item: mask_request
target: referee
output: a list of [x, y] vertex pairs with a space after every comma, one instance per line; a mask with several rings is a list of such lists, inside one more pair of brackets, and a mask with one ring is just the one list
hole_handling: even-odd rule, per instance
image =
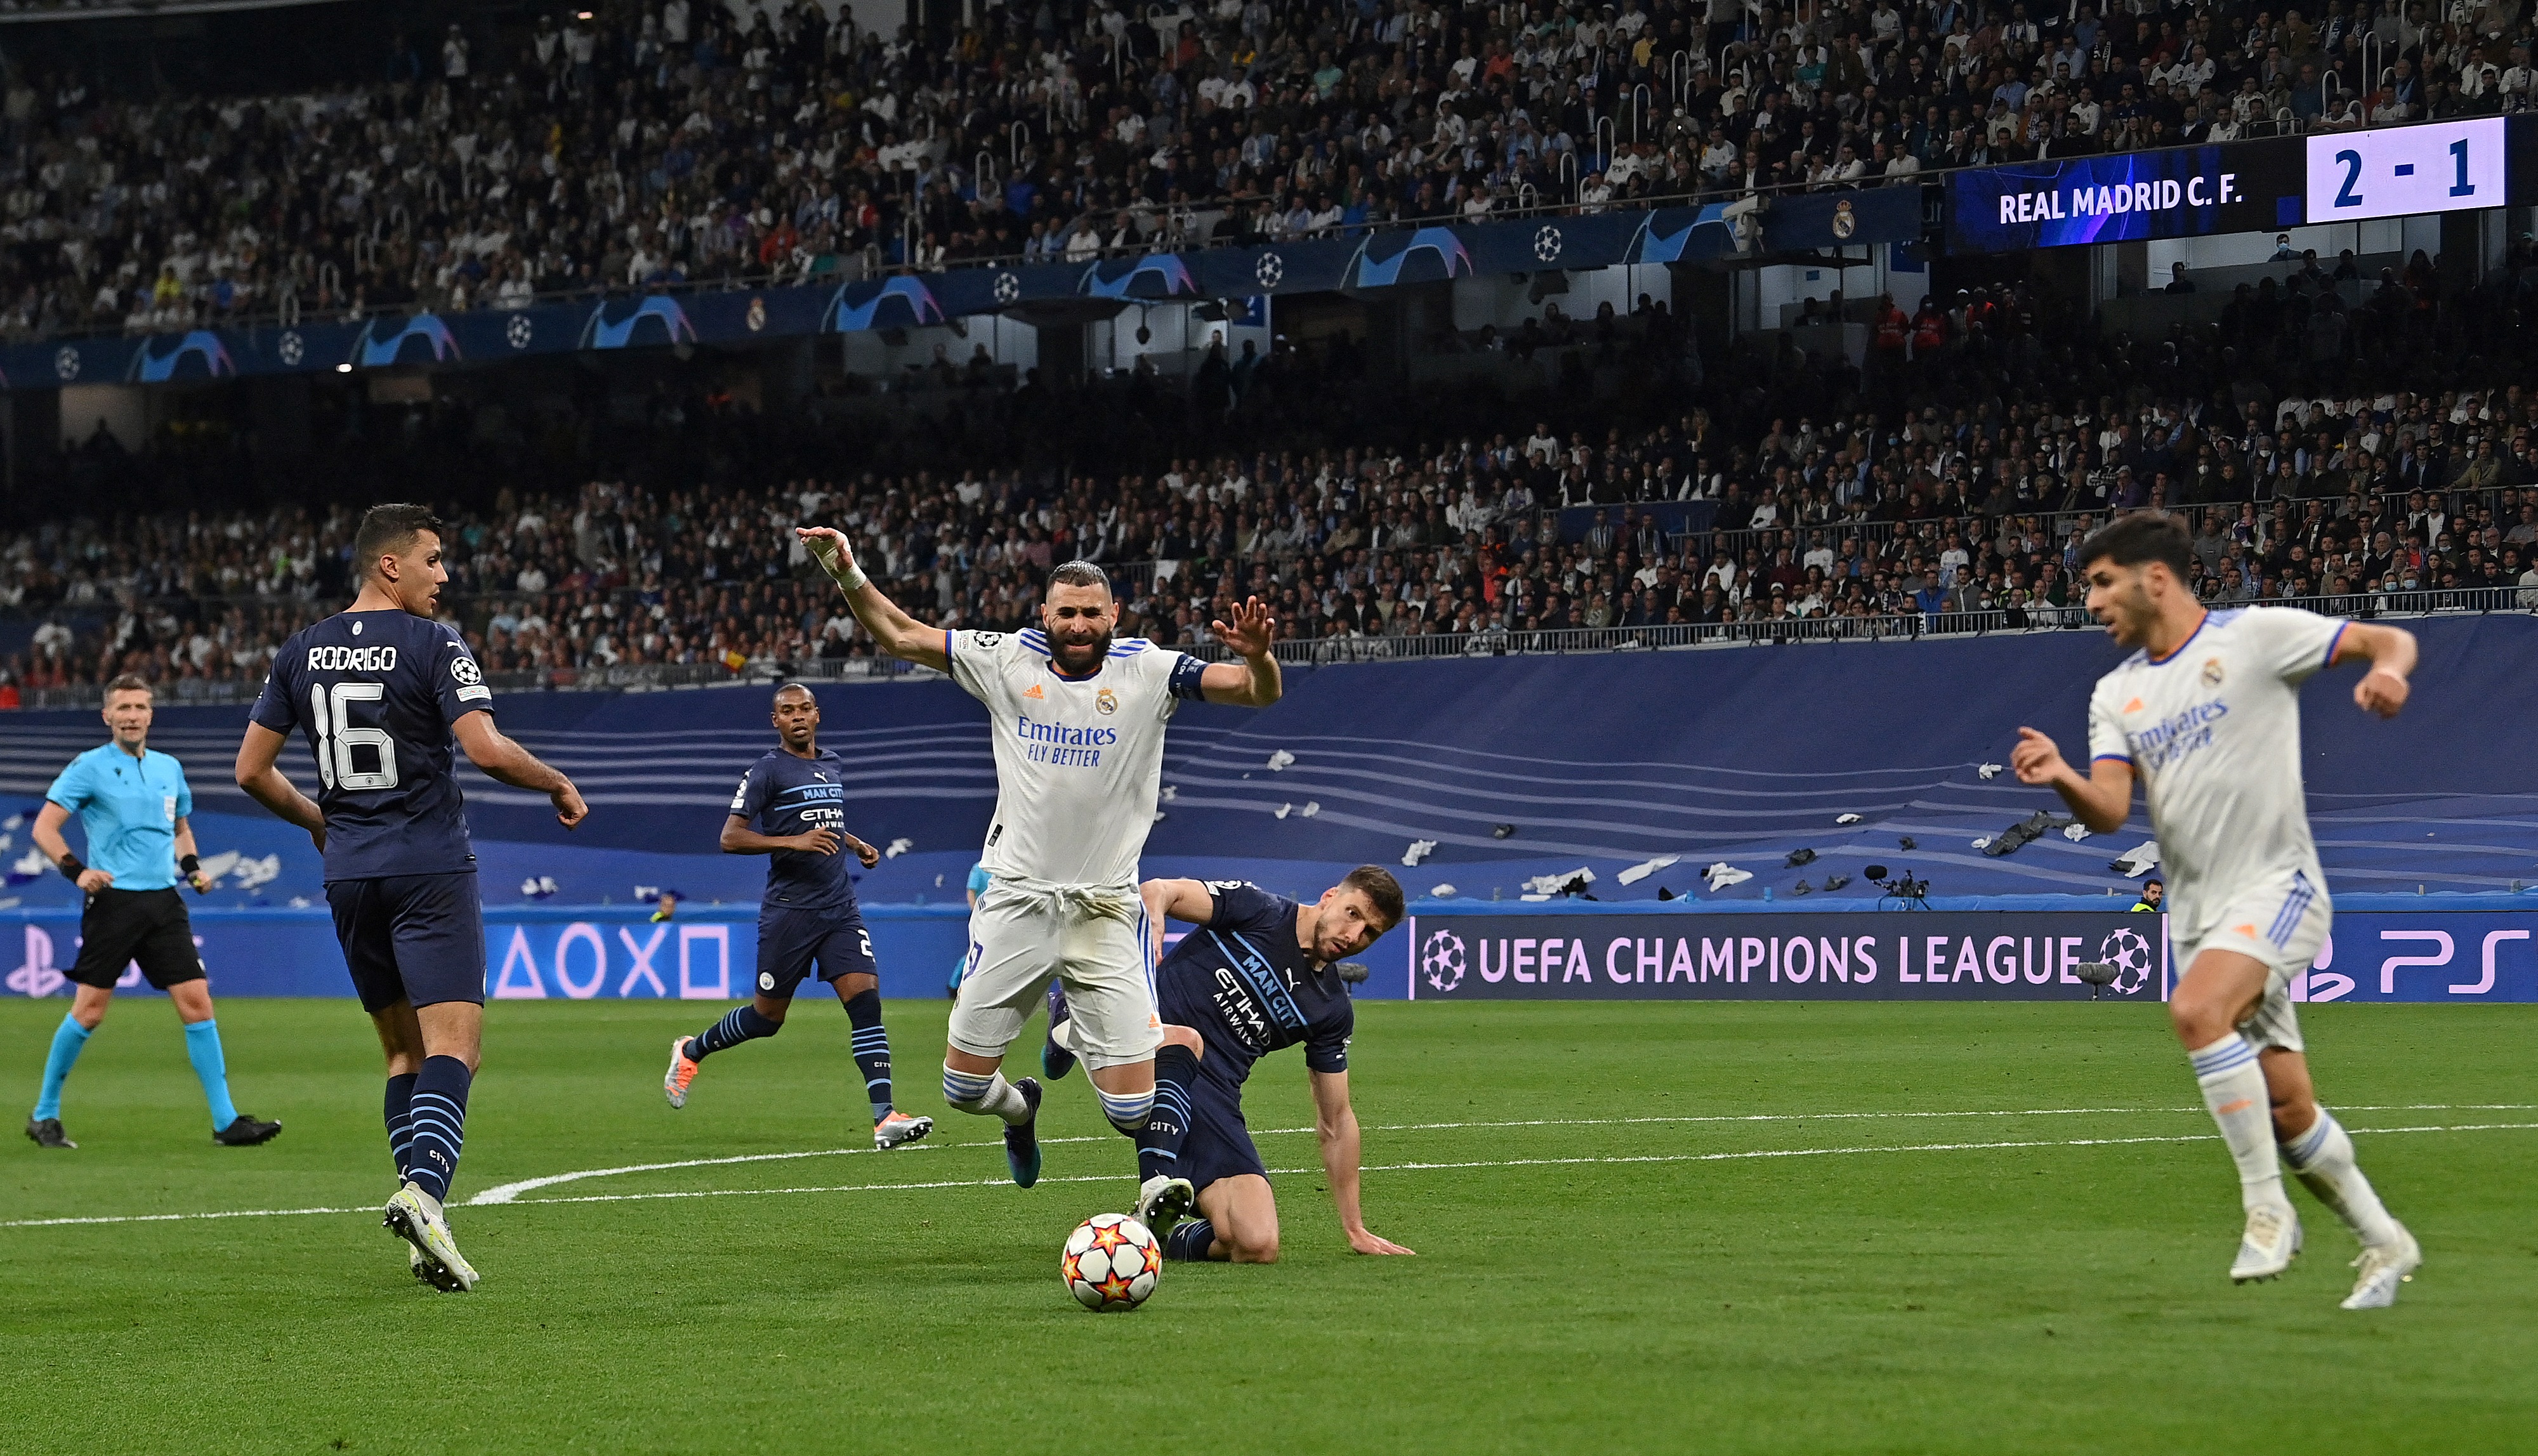
[[[179, 871], [198, 893], [206, 890], [188, 821], [192, 801], [178, 761], [146, 748], [154, 713], [152, 689], [144, 679], [124, 674], [106, 685], [102, 714], [112, 741], [75, 758], [51, 785], [33, 827], [34, 844], [86, 894], [79, 957], [67, 976], [77, 984], [72, 1008], [53, 1036], [38, 1100], [26, 1132], [40, 1147], [71, 1149], [59, 1118], [62, 1084], [106, 1011], [123, 965], [135, 960], [151, 985], [167, 992], [184, 1024], [186, 1050], [210, 1105], [215, 1142], [230, 1146], [259, 1145], [280, 1133], [281, 1124], [238, 1113], [231, 1100], [211, 997], [177, 886]], [[64, 840], [61, 829], [73, 813], [80, 815], [96, 865], [83, 864]]]

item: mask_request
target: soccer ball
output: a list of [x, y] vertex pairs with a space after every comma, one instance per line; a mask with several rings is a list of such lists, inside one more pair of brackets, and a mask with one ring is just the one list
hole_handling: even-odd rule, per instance
[[1145, 1224], [1127, 1215], [1106, 1213], [1091, 1217], [1072, 1231], [1061, 1252], [1061, 1277], [1070, 1294], [1087, 1308], [1097, 1312], [1135, 1309], [1153, 1293], [1163, 1265], [1163, 1250]]

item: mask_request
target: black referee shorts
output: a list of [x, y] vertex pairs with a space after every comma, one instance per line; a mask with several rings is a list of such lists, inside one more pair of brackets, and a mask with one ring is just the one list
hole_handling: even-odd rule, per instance
[[92, 987], [111, 990], [127, 964], [137, 961], [149, 985], [162, 990], [207, 976], [192, 937], [186, 910], [176, 888], [133, 892], [108, 888], [88, 896], [82, 919], [82, 942], [75, 965], [67, 973], [69, 980]]

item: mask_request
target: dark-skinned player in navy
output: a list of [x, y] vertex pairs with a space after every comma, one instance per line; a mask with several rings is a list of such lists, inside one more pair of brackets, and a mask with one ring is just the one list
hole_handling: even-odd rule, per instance
[[753, 764], [740, 782], [718, 841], [724, 854], [768, 854], [770, 860], [759, 922], [757, 978], [753, 1003], [735, 1009], [697, 1036], [675, 1038], [663, 1088], [671, 1107], [682, 1108], [704, 1056], [781, 1029], [799, 984], [814, 971], [835, 990], [851, 1022], [853, 1054], [870, 1103], [875, 1147], [883, 1152], [922, 1138], [933, 1128], [932, 1119], [898, 1112], [893, 1103], [890, 1047], [883, 1024], [877, 965], [852, 887], [851, 865], [876, 865], [881, 852], [844, 829], [843, 817], [845, 765], [839, 757], [817, 746], [820, 707], [810, 688], [788, 682], [774, 693], [770, 717], [780, 744]]
[[[434, 619], [445, 571], [438, 520], [420, 504], [382, 504], [366, 512], [353, 544], [361, 590], [350, 608], [301, 630], [279, 650], [242, 741], [234, 773], [240, 788], [276, 815], [307, 830], [323, 856], [326, 894], [352, 980], [387, 1059], [384, 1120], [400, 1185], [384, 1209], [384, 1224], [409, 1244], [409, 1265], [418, 1279], [448, 1291], [471, 1290], [479, 1276], [453, 1243], [443, 1207], [461, 1153], [468, 1098], [481, 1052], [486, 946], [477, 877], [453, 749], [498, 782], [547, 795], [568, 830], [588, 813], [573, 783], [495, 728], [491, 688], [457, 629]], [[279, 769], [279, 758], [295, 731], [304, 737], [320, 791], [313, 803]]]
[[[1405, 902], [1395, 878], [1378, 866], [1356, 868], [1314, 901], [1301, 903], [1242, 882], [1148, 881], [1139, 888], [1156, 937], [1158, 1004], [1167, 1026], [1156, 1064], [1157, 1101], [1137, 1144], [1141, 1188], [1136, 1210], [1174, 1259], [1270, 1263], [1280, 1252], [1277, 1209], [1267, 1173], [1242, 1117], [1241, 1090], [1258, 1059], [1288, 1046], [1303, 1045], [1323, 1166], [1342, 1227], [1353, 1251], [1373, 1256], [1414, 1252], [1369, 1231], [1360, 1211], [1361, 1135], [1350, 1097], [1346, 1057], [1355, 1016], [1343, 965], [1402, 919]], [[1073, 1065], [1064, 1002], [1053, 987], [1044, 1070], [1055, 1080]], [[1196, 927], [1164, 956], [1162, 927], [1167, 916]], [[1179, 1224], [1194, 1199], [1198, 1218]]]

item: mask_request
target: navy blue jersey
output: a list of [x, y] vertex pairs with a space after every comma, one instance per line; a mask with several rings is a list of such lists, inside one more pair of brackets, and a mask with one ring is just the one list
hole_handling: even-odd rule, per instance
[[779, 748], [767, 754], [748, 770], [739, 785], [729, 811], [760, 833], [772, 837], [792, 836], [825, 827], [839, 835], [840, 849], [831, 854], [779, 849], [771, 852], [764, 905], [793, 908], [832, 909], [856, 905], [850, 874], [859, 862], [843, 847], [843, 763], [837, 755], [822, 749], [814, 759], [803, 759]]
[[1209, 925], [1193, 927], [1157, 967], [1157, 990], [1164, 1020], [1199, 1030], [1206, 1042], [1205, 1062], [1240, 1082], [1261, 1055], [1302, 1042], [1308, 1069], [1329, 1074], [1346, 1071], [1346, 1048], [1354, 1027], [1353, 1004], [1335, 969], [1314, 962], [1298, 942], [1299, 903], [1242, 882], [1209, 882], [1213, 907]]
[[457, 781], [452, 724], [467, 713], [493, 707], [479, 665], [453, 628], [392, 609], [334, 615], [299, 631], [278, 652], [251, 720], [279, 733], [302, 733], [314, 758], [321, 788], [315, 799], [327, 823], [324, 868], [326, 882], [474, 871], [475, 862]]

